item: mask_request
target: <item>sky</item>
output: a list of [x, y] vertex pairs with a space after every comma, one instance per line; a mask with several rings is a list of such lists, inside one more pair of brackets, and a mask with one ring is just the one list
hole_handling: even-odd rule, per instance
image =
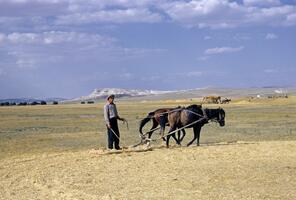
[[174, 90], [210, 87], [232, 87], [239, 88], [275, 86], [279, 87], [296, 86], [296, 0], [133, 0], [0, 0], [0, 98], [10, 98], [31, 97], [36, 98], [57, 97], [72, 98], [87, 95], [95, 88], [115, 88], [167, 90]]

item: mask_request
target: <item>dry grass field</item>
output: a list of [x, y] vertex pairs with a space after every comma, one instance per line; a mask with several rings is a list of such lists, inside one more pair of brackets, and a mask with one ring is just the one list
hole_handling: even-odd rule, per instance
[[[206, 125], [202, 130], [200, 147], [195, 146], [187, 148], [185, 144], [192, 138], [192, 131], [188, 130], [182, 147], [173, 146], [169, 149], [163, 148], [160, 143], [153, 143], [153, 151], [141, 152], [124, 152], [120, 154], [102, 155], [90, 150], [104, 148], [106, 144], [106, 133], [102, 111], [103, 102], [93, 105], [72, 105], [11, 107], [0, 107], [0, 199], [178, 199], [296, 199], [296, 126], [295, 122], [296, 114], [296, 97], [291, 97], [287, 99], [271, 99], [248, 101], [244, 99], [239, 99], [228, 105], [222, 105], [226, 112], [226, 126], [222, 128], [215, 124]], [[118, 105], [120, 115], [128, 119], [130, 128], [120, 125], [123, 146], [132, 145], [139, 141], [138, 132], [138, 123], [148, 112], [160, 107], [171, 107], [196, 103], [191, 101], [131, 102], [119, 100]], [[217, 107], [217, 105], [202, 105], [206, 107]]]

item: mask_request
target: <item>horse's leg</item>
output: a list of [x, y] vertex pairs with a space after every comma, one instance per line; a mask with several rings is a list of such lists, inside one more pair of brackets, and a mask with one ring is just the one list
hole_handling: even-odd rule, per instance
[[200, 138], [201, 126], [194, 126], [194, 131], [197, 137], [197, 146], [201, 145], [200, 144], [199, 142]]
[[[189, 146], [197, 139], [197, 136], [196, 131], [192, 131], [194, 132], [194, 138], [186, 145]], [[194, 127], [193, 130], [195, 130]]]
[[178, 139], [177, 137], [178, 141], [180, 141], [181, 135], [181, 131], [178, 131], [178, 135], [177, 133]]
[[178, 139], [176, 138], [176, 134], [174, 134], [176, 133], [172, 134], [172, 136], [176, 142], [176, 144], [180, 145], [179, 139], [180, 137], [180, 131], [178, 131]]
[[179, 140], [180, 145], [183, 140], [186, 134], [186, 133], [185, 129], [182, 129], [183, 136], [182, 134], [182, 136]]
[[166, 141], [164, 137], [163, 138], [164, 135], [166, 123], [166, 117], [165, 116], [161, 116], [160, 118], [160, 122], [159, 123], [161, 128], [160, 129], [160, 134], [163, 139], [163, 141]]
[[174, 127], [171, 127], [168, 134], [169, 134], [167, 137], [166, 143], [166, 147], [169, 148], [169, 140], [171, 136], [169, 133], [173, 132], [176, 128], [176, 126], [172, 126]]
[[158, 125], [158, 124], [156, 120], [154, 118], [153, 120], [153, 124], [149, 132], [148, 133], [148, 138], [151, 138], [151, 136], [155, 130], [152, 129], [155, 129]]
[[[153, 118], [153, 124], [149, 132], [147, 132], [148, 136], [148, 140], [149, 138], [150, 139], [152, 135], [155, 130], [152, 129], [154, 129], [158, 126], [158, 122]], [[147, 145], [148, 146], [149, 146], [151, 141], [149, 140], [148, 141], [145, 135], [144, 137], [144, 141]]]

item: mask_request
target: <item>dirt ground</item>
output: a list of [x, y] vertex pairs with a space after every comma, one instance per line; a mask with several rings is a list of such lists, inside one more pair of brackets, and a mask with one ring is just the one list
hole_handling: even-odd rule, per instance
[[18, 156], [2, 159], [0, 165], [0, 199], [6, 200], [11, 199], [93, 199], [228, 199], [296, 199], [296, 141], [270, 141], [266, 142], [242, 142], [205, 144], [199, 147], [173, 147], [169, 149], [154, 147], [152, 151], [142, 152], [126, 152], [119, 154], [111, 154], [105, 155], [97, 154], [93, 151], [83, 151], [56, 153], [47, 153]]

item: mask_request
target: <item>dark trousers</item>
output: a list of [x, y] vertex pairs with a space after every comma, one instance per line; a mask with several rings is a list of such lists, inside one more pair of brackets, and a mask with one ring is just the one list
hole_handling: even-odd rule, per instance
[[[108, 147], [109, 149], [113, 149], [113, 143], [115, 147], [115, 149], [119, 149], [120, 148], [119, 145], [119, 139], [120, 135], [117, 121], [117, 118], [112, 118], [109, 120], [110, 122], [111, 129], [107, 128], [108, 138]], [[113, 130], [116, 134], [116, 135], [111, 131]]]

